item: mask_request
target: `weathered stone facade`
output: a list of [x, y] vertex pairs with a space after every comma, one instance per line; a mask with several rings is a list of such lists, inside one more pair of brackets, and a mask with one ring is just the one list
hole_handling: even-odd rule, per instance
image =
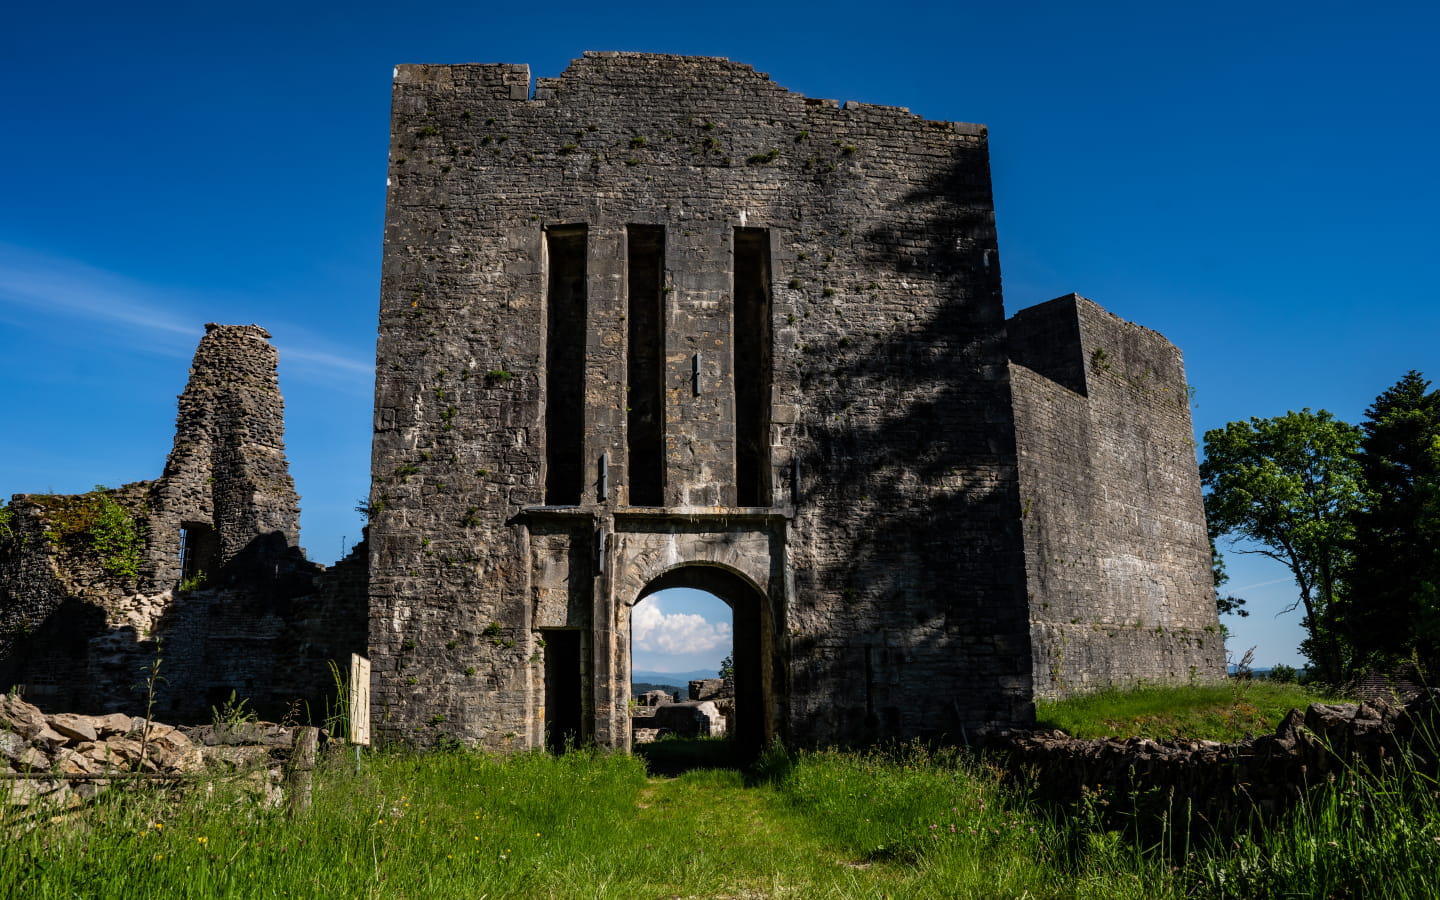
[[182, 721], [204, 720], [233, 693], [251, 707], [280, 717], [295, 700], [311, 704], [310, 714], [323, 716], [331, 681], [327, 661], [364, 651], [365, 554], [353, 555], [330, 570], [306, 561], [298, 545], [298, 501], [284, 456], [282, 401], [276, 377], [277, 353], [260, 327], [209, 325], [196, 353], [188, 384], [179, 399], [175, 442], [161, 478], [81, 495], [14, 495], [0, 540], [0, 688], [18, 687], [32, 701], [60, 711], [145, 713], [147, 671], [158, 659], [154, 712]]
[[629, 612], [643, 596], [673, 585], [709, 589], [734, 607], [738, 739], [752, 747], [774, 738], [805, 745], [938, 736], [954, 740], [1029, 718], [1031, 697], [1109, 680], [1221, 675], [1209, 570], [1192, 564], [1207, 552], [1180, 356], [1169, 344], [1080, 300], [1056, 300], [1005, 324], [984, 127], [924, 120], [902, 109], [803, 98], [742, 65], [719, 59], [598, 52], [533, 85], [525, 65], [402, 66], [396, 70], [377, 373], [370, 535], [370, 629], [375, 727], [384, 736], [426, 744], [446, 737], [500, 749], [562, 744], [566, 735], [614, 747], [628, 746]]

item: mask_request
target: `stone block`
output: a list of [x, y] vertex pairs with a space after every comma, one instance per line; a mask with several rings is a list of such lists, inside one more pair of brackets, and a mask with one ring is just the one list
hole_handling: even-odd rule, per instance
[[95, 741], [99, 738], [93, 721], [88, 717], [79, 715], [60, 713], [47, 717], [47, 723], [54, 731], [70, 739], [81, 741]]
[[664, 706], [657, 709], [652, 721], [656, 726], [683, 737], [717, 737], [726, 734], [726, 720], [712, 701], [685, 701]]

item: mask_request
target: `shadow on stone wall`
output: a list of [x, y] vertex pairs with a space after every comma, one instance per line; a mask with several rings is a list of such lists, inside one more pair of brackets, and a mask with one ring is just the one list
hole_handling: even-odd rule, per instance
[[[816, 727], [822, 740], [860, 738], [864, 743], [910, 735], [961, 742], [988, 725], [1029, 721], [1029, 647], [1014, 440], [999, 277], [984, 147], [962, 150], [947, 169], [914, 189], [861, 239], [860, 281], [926, 283], [939, 297], [924, 319], [905, 323], [897, 305], [895, 322], [877, 333], [838, 333], [811, 344], [799, 363], [800, 394], [811, 408], [797, 434], [800, 473], [797, 518], [821, 520], [840, 544], [820, 549], [814, 569], [797, 568], [797, 603], [831, 602], [850, 609], [845, 619], [857, 632], [828, 654], [825, 634], [794, 639], [791, 658], [822, 662], [795, 664], [795, 694], [830, 698], [832, 725]], [[925, 679], [906, 678], [906, 672], [926, 672]]]

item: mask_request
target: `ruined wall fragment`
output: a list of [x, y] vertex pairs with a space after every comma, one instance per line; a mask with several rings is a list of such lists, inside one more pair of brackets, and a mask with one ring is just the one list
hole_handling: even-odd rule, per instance
[[[283, 450], [283, 405], [276, 376], [277, 355], [263, 328], [209, 325], [196, 353], [187, 387], [180, 398], [174, 447], [161, 479], [76, 495], [15, 495], [0, 528], [0, 689], [14, 689], [54, 710], [163, 714], [178, 721], [205, 721], [231, 697], [278, 719], [296, 704], [321, 716], [333, 687], [327, 662], [364, 649], [364, 552], [329, 571], [306, 560], [298, 545], [298, 505]], [[148, 681], [157, 664], [160, 680]]]
[[1008, 321], [1010, 342], [1036, 696], [1049, 698], [1117, 685], [1212, 680], [1224, 676], [1224, 646], [1217, 620], [1210, 558], [1190, 414], [1190, 398], [1179, 350], [1155, 332], [1119, 319], [1088, 300], [1072, 294], [1020, 311]]

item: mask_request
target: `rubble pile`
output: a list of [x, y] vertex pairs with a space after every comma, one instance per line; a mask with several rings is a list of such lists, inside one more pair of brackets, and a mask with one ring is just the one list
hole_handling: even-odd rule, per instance
[[248, 722], [190, 727], [177, 727], [119, 713], [103, 715], [49, 714], [13, 695], [0, 695], [0, 804], [27, 806], [39, 802], [68, 807], [82, 804], [128, 776], [140, 776], [149, 781], [164, 776], [222, 775], [247, 773], [269, 800], [281, 781], [283, 765], [293, 739], [293, 729], [268, 723]]

